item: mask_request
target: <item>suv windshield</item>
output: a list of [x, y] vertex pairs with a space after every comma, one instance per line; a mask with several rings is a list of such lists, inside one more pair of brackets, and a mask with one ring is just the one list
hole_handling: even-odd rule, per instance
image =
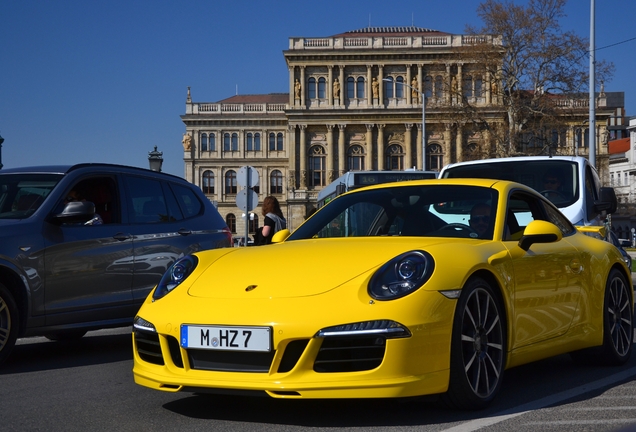
[[517, 182], [528, 186], [539, 192], [560, 208], [568, 207], [578, 200], [580, 187], [577, 172], [577, 163], [552, 159], [537, 161], [521, 161], [493, 162], [462, 165], [448, 168], [443, 175], [444, 178], [472, 178], [497, 179]]
[[62, 176], [58, 174], [8, 174], [6, 175], [0, 175], [0, 219], [22, 219], [28, 217], [35, 212], [60, 180]]

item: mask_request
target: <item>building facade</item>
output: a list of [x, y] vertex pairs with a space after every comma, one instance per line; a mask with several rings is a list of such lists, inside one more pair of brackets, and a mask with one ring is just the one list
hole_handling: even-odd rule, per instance
[[[476, 43], [501, 44], [500, 39], [490, 36], [455, 35], [417, 27], [393, 28], [370, 27], [325, 38], [291, 38], [284, 56], [289, 72], [289, 94], [238, 95], [218, 102], [193, 102], [189, 87], [186, 102], [186, 114], [181, 116], [186, 128], [183, 141], [186, 179], [198, 185], [217, 206], [233, 231], [242, 235], [248, 222], [250, 234], [262, 223], [262, 215], [256, 209], [252, 219], [236, 206], [236, 197], [240, 190], [237, 176], [242, 166], [253, 166], [261, 180], [256, 188], [260, 203], [268, 195], [277, 196], [292, 231], [315, 209], [317, 193], [325, 186], [349, 170], [402, 170], [412, 168], [438, 171], [447, 163], [493, 157], [494, 145], [489, 131], [504, 127], [506, 115], [502, 102], [497, 78], [476, 61], [467, 61], [460, 53]], [[585, 125], [588, 114], [587, 98], [563, 101], [564, 114], [570, 126], [548, 138], [560, 154], [588, 155], [589, 133]], [[613, 98], [622, 107], [621, 94], [600, 93], [597, 99], [597, 161], [602, 178], [608, 177], [606, 120], [616, 111], [606, 103]], [[458, 109], [467, 101], [488, 124], [487, 128], [476, 128], [473, 123], [458, 115]], [[536, 141], [528, 140], [527, 146], [537, 146]]]

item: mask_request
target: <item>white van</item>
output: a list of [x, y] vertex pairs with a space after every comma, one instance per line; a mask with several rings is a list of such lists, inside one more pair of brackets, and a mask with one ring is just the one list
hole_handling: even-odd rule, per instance
[[614, 189], [610, 187], [601, 187], [597, 171], [586, 158], [563, 156], [528, 156], [470, 161], [446, 165], [440, 173], [439, 178], [488, 178], [514, 181], [532, 187], [551, 200], [573, 224], [579, 226], [592, 225], [601, 226], [606, 215], [616, 211], [617, 203]]

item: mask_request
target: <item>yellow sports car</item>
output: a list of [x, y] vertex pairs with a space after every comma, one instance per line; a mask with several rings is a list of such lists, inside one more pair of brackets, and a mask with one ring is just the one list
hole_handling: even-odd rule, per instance
[[576, 229], [548, 200], [523, 184], [494, 180], [457, 179], [412, 181], [379, 185], [350, 192], [333, 200], [291, 233], [285, 230], [276, 234], [272, 246], [213, 249], [181, 258], [166, 273], [140, 309], [134, 323], [134, 379], [140, 385], [167, 392], [261, 392], [277, 398], [381, 398], [436, 394], [453, 407], [468, 409], [485, 407], [499, 391], [505, 369], [570, 351], [575, 359], [593, 356], [608, 364], [626, 363], [632, 349], [633, 292], [631, 274], [616, 247], [589, 234], [603, 235], [602, 227]]

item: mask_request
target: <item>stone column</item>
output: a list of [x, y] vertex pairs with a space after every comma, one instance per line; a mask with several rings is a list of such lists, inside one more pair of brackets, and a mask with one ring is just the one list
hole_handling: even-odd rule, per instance
[[338, 144], [338, 172], [339, 170], [338, 176], [342, 175], [346, 172], [345, 169], [345, 164], [346, 160], [345, 155], [345, 136], [346, 124], [338, 124], [339, 131]]
[[300, 161], [300, 189], [307, 189], [307, 167], [308, 151], [306, 139], [306, 131], [307, 125], [303, 124], [304, 125], [299, 125], [300, 131], [300, 141], [299, 145]]
[[289, 70], [289, 103], [290, 107], [294, 107], [294, 85], [295, 81], [294, 79], [295, 71], [295, 67], [290, 65]]
[[456, 148], [457, 162], [461, 162], [464, 160], [463, 155], [463, 145], [462, 147], [463, 139], [463, 126], [460, 124], [458, 124], [457, 127], [456, 144]]
[[403, 90], [406, 91], [406, 100], [407, 106], [411, 106], [413, 104], [412, 97], [411, 80], [412, 82], [411, 73], [411, 69], [412, 65], [408, 64], [407, 66], [406, 64], [406, 84], [411, 87], [403, 86]]
[[243, 159], [245, 159], [246, 155], [245, 142], [245, 129], [240, 129], [239, 132], [238, 140], [239, 152], [239, 157]]
[[305, 73], [305, 68], [303, 65], [301, 68], [300, 66], [300, 71], [301, 79], [300, 77], [301, 91], [301, 98], [300, 105], [301, 103], [301, 108], [306, 108], [305, 101], [306, 90]]
[[378, 70], [379, 70], [378, 74], [379, 88], [379, 94], [378, 103], [380, 106], [384, 106], [384, 80], [383, 65], [378, 65]]
[[491, 101], [491, 76], [489, 71], [486, 71], [485, 78], [483, 82], [483, 84], [485, 87], [485, 101], [487, 105], [490, 105]]
[[450, 64], [446, 64], [446, 81], [447, 89], [449, 89], [445, 91], [445, 102], [448, 106], [449, 105], [451, 104], [452, 92], [452, 86], [451, 88], [452, 80], [451, 73], [450, 68], [451, 70], [451, 66]]
[[289, 168], [288, 189], [296, 189], [296, 183], [295, 176], [297, 168], [296, 163], [296, 149], [295, 130], [296, 126], [288, 124], [287, 129], [287, 146], [288, 150], [287, 153], [289, 162], [288, 164]]
[[384, 150], [385, 146], [384, 141], [384, 130], [385, 124], [377, 124], [378, 132], [377, 144], [378, 154], [378, 162], [377, 164], [380, 171], [384, 170]]
[[373, 150], [373, 143], [372, 139], [374, 124], [366, 124], [366, 139], [367, 153], [369, 161], [369, 170], [373, 170], [374, 153]]
[[340, 99], [339, 104], [340, 102], [340, 107], [344, 107], [345, 95], [344, 97], [346, 90], [346, 85], [344, 75], [344, 66], [340, 65], [339, 68], [339, 78], [341, 91], [340, 89]]
[[326, 89], [328, 97], [328, 105], [332, 108], [334, 103], [333, 84], [334, 80], [333, 79], [333, 66], [329, 64], [328, 69], [328, 76], [327, 89]]
[[443, 165], [453, 162], [451, 156], [452, 156], [451, 143], [451, 133], [452, 125], [449, 123], [445, 123], [444, 126], [443, 138], [444, 142], [444, 156], [445, 160], [443, 161]]
[[333, 141], [333, 131], [334, 125], [330, 124], [326, 124], [327, 132], [327, 153], [326, 157], [327, 183], [331, 183], [336, 177], [334, 168], [335, 164], [335, 154], [336, 150]]
[[372, 82], [372, 65], [367, 65], [367, 78], [365, 84], [365, 90], [367, 94], [367, 107], [370, 107], [369, 108], [373, 106], [373, 97], [371, 84]]
[[419, 64], [421, 65], [418, 65], [418, 79], [417, 77], [418, 84], [418, 88], [420, 91], [419, 98], [420, 98], [419, 102], [421, 103], [425, 103], [425, 98], [426, 100], [425, 93], [424, 85], [423, 70], [423, 65]]
[[403, 169], [411, 168], [412, 164], [413, 147], [412, 140], [411, 131], [414, 124], [405, 124], [405, 143], [404, 141], [405, 147], [405, 163]]
[[461, 104], [463, 100], [463, 87], [462, 89], [463, 81], [462, 64], [460, 63], [456, 66], [458, 67], [457, 82], [456, 84], [457, 88], [455, 89], [457, 96], [456, 100], [458, 104]]

